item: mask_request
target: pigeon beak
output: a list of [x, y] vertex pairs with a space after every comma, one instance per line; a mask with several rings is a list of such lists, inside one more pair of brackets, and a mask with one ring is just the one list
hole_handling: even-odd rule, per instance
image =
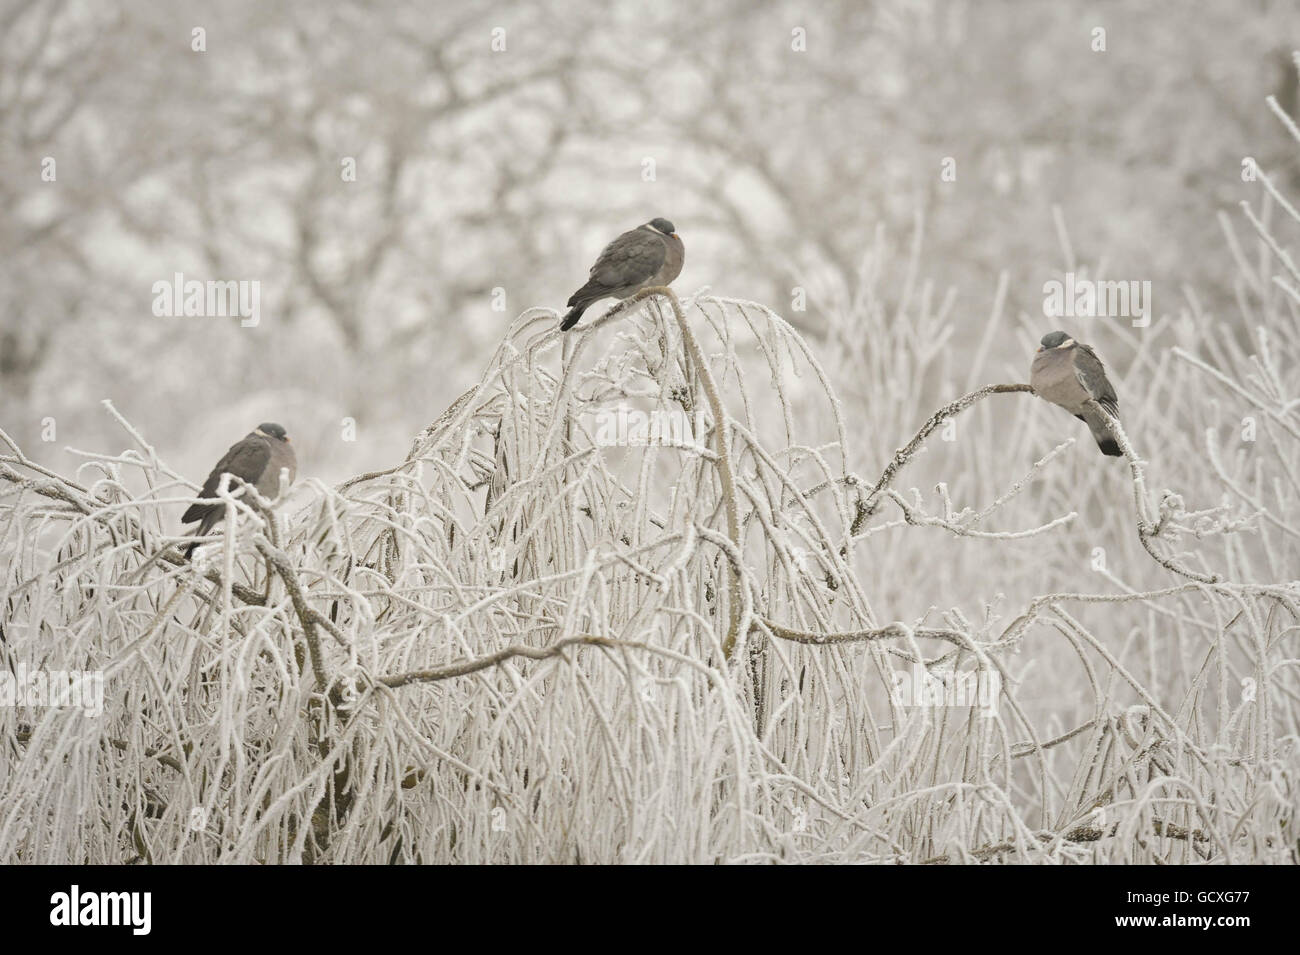
[[671, 233], [671, 237], [675, 239], [679, 239], [679, 236], [674, 232], [675, 233]]

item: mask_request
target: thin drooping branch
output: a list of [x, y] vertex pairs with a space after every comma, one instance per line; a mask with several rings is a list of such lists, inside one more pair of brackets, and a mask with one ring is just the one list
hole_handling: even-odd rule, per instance
[[[588, 327], [597, 327], [649, 297], [658, 296], [668, 300], [691, 360], [699, 376], [714, 419], [714, 430], [717, 448], [717, 468], [721, 485], [728, 537], [737, 551], [741, 550], [739, 509], [734, 468], [731, 455], [731, 435], [730, 418], [722, 402], [719, 389], [708, 362], [686, 319], [676, 294], [668, 286], [653, 286], [642, 289], [613, 307]], [[738, 570], [728, 561], [731, 573], [729, 592], [729, 629], [722, 645], [725, 658], [730, 658], [739, 634], [742, 598], [740, 591], [742, 584]]]
[[393, 689], [415, 684], [437, 682], [474, 673], [500, 665], [511, 659], [520, 657], [535, 660], [543, 660], [562, 656], [566, 649], [576, 646], [592, 646], [615, 650], [637, 650], [665, 656], [682, 661], [683, 657], [662, 647], [638, 641], [630, 641], [584, 634], [563, 638], [545, 647], [513, 645], [482, 657], [457, 662], [439, 667], [380, 677], [374, 681]]
[[1143, 463], [1134, 452], [1123, 426], [1118, 419], [1110, 415], [1094, 400], [1086, 403], [1097, 413], [1101, 414], [1109, 423], [1112, 433], [1129, 463], [1132, 477], [1138, 537], [1143, 547], [1154, 560], [1172, 572], [1189, 579], [1205, 583], [1217, 583], [1221, 578], [1217, 575], [1198, 572], [1156, 552], [1152, 541], [1159, 531], [1159, 527], [1150, 520], [1150, 506], [1146, 488]]
[[890, 487], [900, 471], [919, 450], [926, 440], [945, 420], [966, 410], [989, 395], [1034, 392], [1029, 384], [989, 384], [961, 397], [937, 410], [906, 445], [897, 451], [865, 498], [859, 498], [856, 514], [850, 526], [850, 537], [860, 533], [864, 524], [878, 509], [886, 489]]
[[[700, 378], [714, 418], [714, 426], [717, 449], [717, 467], [721, 484], [728, 536], [734, 548], [743, 554], [740, 536], [740, 526], [735, 474], [731, 454], [731, 438], [730, 417], [726, 412], [708, 362], [687, 322], [675, 293], [667, 287], [655, 287], [638, 292], [638, 298], [650, 294], [662, 294], [668, 298], [693, 364]], [[739, 635], [742, 599], [740, 574], [729, 561], [731, 571], [729, 593], [729, 629], [723, 644], [724, 657], [730, 658]]]
[[923, 628], [910, 629], [899, 623], [892, 623], [881, 628], [840, 632], [817, 633], [789, 628], [763, 617], [755, 619], [753, 627], [761, 626], [780, 639], [808, 645], [825, 646], [861, 642], [872, 642], [890, 639], [906, 639], [910, 637], [942, 640], [964, 649], [971, 648], [970, 640], [959, 632], [951, 629]]
[[[864, 524], [877, 510], [900, 471], [920, 449], [924, 442], [946, 419], [966, 410], [982, 399], [994, 394], [1034, 393], [1032, 386], [1025, 384], [991, 384], [969, 393], [937, 410], [904, 448], [897, 451], [865, 498], [859, 498], [856, 514], [850, 526], [851, 537], [860, 533]], [[1149, 519], [1149, 507], [1142, 464], [1134, 452], [1121, 424], [1104, 411], [1096, 401], [1089, 401], [1092, 408], [1106, 417], [1130, 466], [1134, 489], [1138, 537], [1143, 547], [1156, 562], [1180, 576], [1206, 583], [1215, 583], [1221, 579], [1217, 575], [1200, 573], [1158, 553], [1151, 542], [1159, 530]]]

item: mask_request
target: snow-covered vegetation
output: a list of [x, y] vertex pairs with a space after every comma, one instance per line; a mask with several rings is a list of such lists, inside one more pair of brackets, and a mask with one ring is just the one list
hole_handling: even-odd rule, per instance
[[[98, 706], [42, 706], [38, 691], [0, 707], [0, 860], [11, 863], [855, 862], [1295, 863], [1300, 795], [1300, 283], [1294, 114], [1280, 96], [1258, 110], [1287, 148], [1229, 144], [1252, 162], [1227, 169], [1239, 207], [1180, 184], [1181, 213], [1217, 230], [1191, 239], [1196, 255], [1118, 264], [1090, 251], [1111, 223], [1085, 199], [1032, 181], [1003, 192], [962, 171], [938, 207], [888, 223], [834, 197], [851, 150], [786, 156], [717, 78], [715, 119], [669, 125], [687, 142], [659, 165], [660, 186], [696, 215], [661, 207], [609, 222], [553, 186], [566, 159], [493, 150], [494, 137], [624, 124], [592, 111], [599, 72], [635, 114], [637, 60], [570, 62], [511, 27], [508, 65], [475, 74], [412, 8], [385, 25], [399, 75], [409, 50], [446, 86], [426, 102], [399, 85], [379, 113], [376, 74], [279, 78], [316, 97], [283, 104], [292, 136], [252, 105], [278, 102], [263, 86], [224, 91], [225, 117], [255, 145], [200, 139], [188, 168], [163, 149], [120, 173], [130, 188], [87, 183], [91, 214], [71, 200], [43, 233], [35, 198], [7, 223], [45, 257], [8, 259], [0, 336], [0, 702], [22, 673], [83, 674]], [[230, 499], [224, 537], [182, 559], [177, 519], [202, 475], [173, 461], [172, 444], [215, 456], [258, 420], [282, 420], [299, 441], [299, 481], [281, 501]], [[595, 307], [572, 333], [555, 330], [560, 305], [605, 237], [669, 211], [686, 241], [687, 269], [674, 287]], [[1039, 337], [1058, 326], [1097, 346], [1118, 392], [1126, 458], [1103, 457], [1082, 424], [1024, 384]], [[148, 324], [148, 280], [127, 305], [110, 246], [147, 273], [270, 278], [259, 327]], [[1044, 317], [1038, 289], [1065, 274], [1094, 279], [1157, 277], [1151, 320]], [[1049, 212], [1031, 233], [984, 215], [983, 253], [1004, 242], [984, 295], [948, 291], [964, 234], [926, 239], [966, 209], [1018, 208], [1045, 195]], [[117, 69], [111, 44], [150, 33], [131, 18], [100, 30], [103, 55], [47, 82], [93, 105]], [[357, 205], [330, 191], [347, 129], [366, 130], [392, 193], [358, 180]], [[682, 180], [731, 163], [790, 228], [772, 231], [730, 216], [745, 200]], [[859, 96], [839, 46], [903, 29], [886, 18], [864, 24], [840, 9], [835, 73], [798, 72], [787, 89], [808, 96], [831, 78]], [[227, 184], [247, 171], [268, 229], [251, 241], [222, 223], [256, 221]], [[49, 30], [29, 73], [76, 49], [77, 32], [50, 11]], [[495, 241], [521, 278], [504, 282], [515, 319], [489, 309]], [[138, 122], [167, 128], [166, 109], [202, 85], [182, 74]], [[430, 188], [462, 195], [424, 222], [401, 196]], [[113, 331], [99, 363], [74, 326], [94, 313]], [[772, 26], [777, 51], [790, 47], [784, 18], [735, 16], [736, 37]], [[310, 41], [236, 4], [263, 43]], [[67, 304], [69, 327], [11, 324], [20, 300], [40, 315]], [[695, 101], [712, 65], [703, 57], [664, 110]], [[1086, 48], [1089, 17], [1033, 13]], [[77, 111], [9, 114], [7, 135], [21, 122], [77, 126]], [[114, 130], [94, 124], [67, 148], [114, 150]], [[636, 183], [619, 202], [641, 207], [643, 128], [629, 154]], [[169, 260], [160, 235], [188, 235], [193, 260]], [[459, 179], [478, 141], [489, 186]], [[43, 22], [41, 4], [2, 41], [17, 45]], [[779, 71], [757, 56], [758, 86], [774, 98]], [[325, 58], [369, 53], [333, 33]], [[169, 189], [189, 197], [179, 220], [164, 217]], [[582, 228], [520, 227], [558, 213]], [[960, 27], [935, 12], [940, 47]], [[747, 128], [770, 154], [745, 149], [735, 130]], [[534, 107], [539, 128], [509, 129]], [[925, 151], [915, 129], [899, 149]]]

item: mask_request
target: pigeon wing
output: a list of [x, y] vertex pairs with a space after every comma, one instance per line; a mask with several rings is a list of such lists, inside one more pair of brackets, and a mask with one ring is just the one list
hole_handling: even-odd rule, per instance
[[620, 235], [603, 250], [590, 272], [592, 281], [611, 290], [636, 285], [654, 276], [663, 265], [667, 252], [663, 241], [642, 227]]
[[1102, 362], [1093, 349], [1085, 345], [1080, 344], [1075, 363], [1075, 371], [1080, 383], [1111, 417], [1119, 417], [1117, 395], [1107, 376]]
[[[199, 494], [199, 498], [214, 498], [223, 473], [229, 473], [247, 483], [255, 485], [264, 472], [271, 455], [271, 450], [266, 440], [250, 435], [232, 446], [209, 474]], [[189, 523], [200, 520], [213, 506], [196, 503], [190, 506], [181, 518], [182, 523]]]

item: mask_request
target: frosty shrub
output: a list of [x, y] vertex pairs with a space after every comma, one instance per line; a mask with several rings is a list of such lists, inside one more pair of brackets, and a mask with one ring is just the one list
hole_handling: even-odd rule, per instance
[[[110, 405], [104, 411], [130, 447], [117, 456], [90, 455], [70, 477], [35, 465], [11, 440], [0, 459], [1, 672], [82, 672], [103, 680], [102, 714], [14, 697], [0, 711], [0, 858], [7, 862], [1061, 862], [1296, 862], [1300, 495], [1300, 273], [1268, 231], [1272, 213], [1300, 222], [1281, 196], [1265, 196], [1261, 212], [1246, 211], [1260, 248], [1252, 260], [1226, 219], [1244, 314], [1227, 323], [1187, 307], [1145, 329], [1112, 329], [1102, 352], [1117, 366], [1129, 459], [1103, 459], [1077, 422], [1021, 385], [1043, 320], [1008, 322], [996, 305], [975, 351], [953, 347], [951, 304], [917, 284], [914, 251], [902, 292], [889, 301], [879, 286], [893, 271], [886, 242], [867, 252], [860, 289], [842, 298], [827, 343], [814, 351], [777, 313], [751, 301], [650, 290], [564, 336], [551, 310], [531, 310], [517, 318], [476, 384], [416, 438], [406, 460], [332, 487], [306, 476], [281, 505], [230, 498], [224, 536], [184, 562], [169, 531], [193, 491]], [[986, 366], [994, 337], [1015, 336], [1025, 360], [995, 376]]]

